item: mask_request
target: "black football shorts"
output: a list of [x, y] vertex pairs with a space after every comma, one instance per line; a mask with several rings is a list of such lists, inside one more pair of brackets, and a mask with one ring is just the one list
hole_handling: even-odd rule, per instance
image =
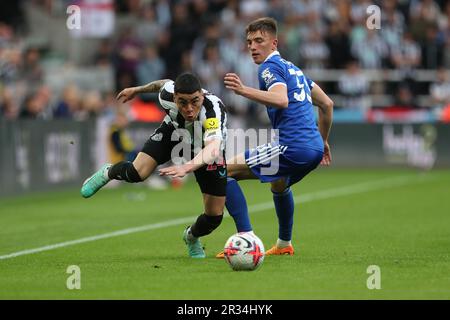
[[[174, 126], [171, 124], [163, 122], [159, 128], [158, 127], [145, 143], [141, 151], [149, 155], [160, 165], [172, 159], [172, 151], [175, 146], [181, 143], [191, 143], [189, 142], [183, 142], [181, 138], [177, 138], [176, 133], [172, 141], [172, 136], [175, 130]], [[225, 152], [223, 152], [222, 161], [201, 167], [194, 172], [197, 181], [202, 193], [203, 193], [215, 196], [225, 196], [226, 192], [227, 176], [227, 170], [225, 158]], [[181, 152], [175, 156], [179, 157], [183, 156], [182, 152], [183, 148], [180, 148]], [[193, 157], [193, 150], [191, 153], [191, 160]]]

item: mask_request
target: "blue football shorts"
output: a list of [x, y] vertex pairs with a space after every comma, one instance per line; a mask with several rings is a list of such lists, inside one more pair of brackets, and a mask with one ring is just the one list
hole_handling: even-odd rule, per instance
[[268, 143], [245, 151], [245, 159], [246, 163], [256, 177], [262, 182], [270, 182], [285, 178], [288, 187], [296, 183], [317, 167], [320, 163], [323, 157], [323, 151], [313, 150], [315, 149], [289, 146], [285, 146], [273, 143]]

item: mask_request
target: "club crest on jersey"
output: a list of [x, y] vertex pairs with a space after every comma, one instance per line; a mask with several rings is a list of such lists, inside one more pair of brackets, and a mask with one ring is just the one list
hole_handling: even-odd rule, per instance
[[267, 85], [268, 85], [275, 80], [276, 80], [276, 77], [270, 72], [269, 68], [267, 68], [262, 71], [261, 76], [266, 84]]
[[163, 133], [156, 133], [151, 136], [151, 140], [157, 142], [161, 141], [163, 137]]

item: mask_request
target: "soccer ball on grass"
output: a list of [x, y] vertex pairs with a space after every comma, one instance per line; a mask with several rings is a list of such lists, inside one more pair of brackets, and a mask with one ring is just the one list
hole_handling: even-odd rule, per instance
[[225, 260], [233, 270], [238, 271], [244, 270], [248, 271], [255, 270], [261, 265], [264, 259], [264, 246], [261, 240], [256, 235], [248, 233], [237, 233], [233, 235], [226, 241], [224, 249], [224, 256]]

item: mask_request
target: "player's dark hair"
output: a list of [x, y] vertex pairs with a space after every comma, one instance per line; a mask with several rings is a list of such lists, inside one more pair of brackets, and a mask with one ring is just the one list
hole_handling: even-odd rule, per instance
[[188, 94], [192, 94], [193, 93], [201, 90], [201, 85], [199, 80], [196, 76], [191, 73], [185, 73], [178, 76], [175, 81], [174, 89], [174, 93]]
[[259, 18], [253, 21], [247, 25], [246, 30], [246, 34], [251, 33], [258, 31], [262, 31], [260, 32], [263, 33], [267, 32], [274, 35], [276, 38], [277, 34], [277, 24], [276, 20], [270, 17], [262, 17], [264, 18]]

